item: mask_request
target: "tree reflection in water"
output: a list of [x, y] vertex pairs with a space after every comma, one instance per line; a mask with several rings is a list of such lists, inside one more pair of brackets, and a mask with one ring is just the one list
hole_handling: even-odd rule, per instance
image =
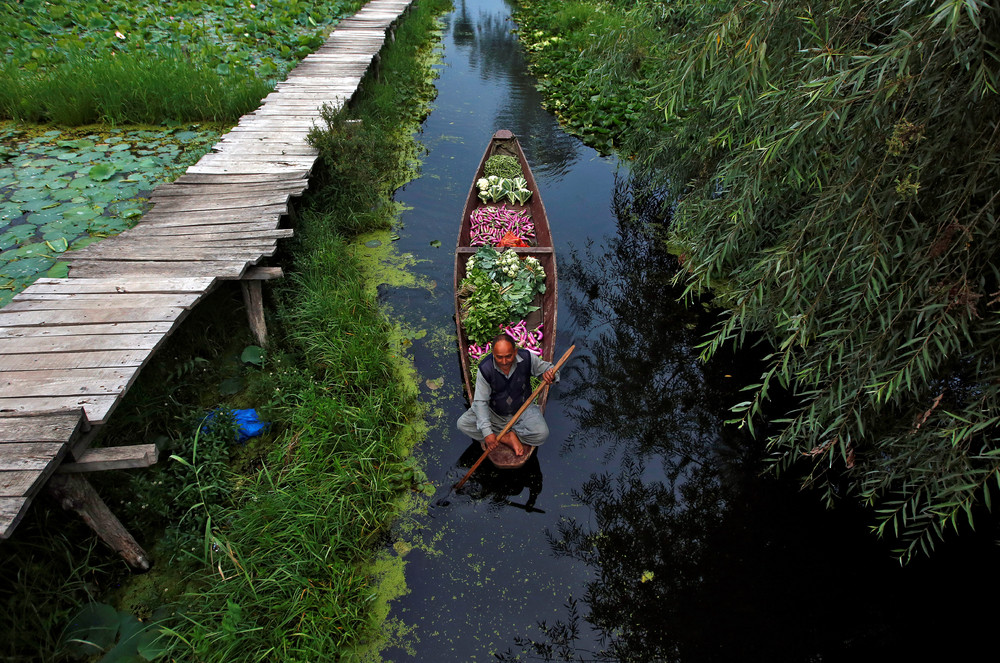
[[[633, 661], [794, 660], [808, 660], [821, 652], [817, 642], [837, 643], [858, 615], [837, 615], [834, 601], [805, 609], [791, 598], [804, 579], [835, 594], [843, 584], [840, 550], [822, 550], [809, 559], [800, 555], [818, 507], [813, 502], [790, 499], [784, 489], [758, 480], [757, 447], [736, 427], [726, 426], [729, 405], [739, 400], [729, 385], [749, 382], [736, 371], [759, 375], [758, 364], [744, 352], [739, 363], [715, 359], [708, 366], [699, 362], [697, 346], [714, 315], [694, 315], [677, 301], [677, 290], [670, 286], [678, 265], [662, 239], [665, 192], [650, 191], [641, 180], [619, 179], [613, 204], [619, 231], [602, 246], [589, 244], [561, 265], [561, 291], [590, 353], [577, 358], [571, 385], [560, 396], [577, 426], [564, 452], [576, 445], [599, 445], [614, 472], [591, 475], [573, 495], [592, 512], [587, 522], [565, 517], [549, 535], [552, 554], [580, 559], [595, 570], [582, 597], [568, 599], [566, 617], [555, 623], [540, 623], [542, 638], [514, 640], [521, 652], [508, 651], [500, 660]], [[593, 633], [580, 633], [583, 620]]]

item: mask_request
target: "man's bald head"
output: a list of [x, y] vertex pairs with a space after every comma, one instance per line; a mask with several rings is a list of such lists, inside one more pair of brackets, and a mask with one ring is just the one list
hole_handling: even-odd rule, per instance
[[[510, 345], [509, 351], [514, 352], [516, 349], [516, 341], [506, 332], [501, 332], [492, 339], [491, 344], [493, 348], [496, 348], [498, 344], [505, 343]], [[509, 350], [505, 349], [505, 352]]]

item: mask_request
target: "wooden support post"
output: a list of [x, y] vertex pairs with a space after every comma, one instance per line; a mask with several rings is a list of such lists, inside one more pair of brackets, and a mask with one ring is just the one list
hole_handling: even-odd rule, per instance
[[241, 281], [241, 288], [251, 330], [258, 345], [266, 348], [266, 327], [264, 315], [261, 281], [282, 277], [283, 273], [280, 267], [253, 267], [246, 273]]
[[266, 348], [266, 336], [267, 332], [264, 315], [261, 280], [242, 280], [241, 287], [244, 301], [247, 312], [249, 325], [257, 344]]
[[75, 474], [55, 474], [49, 481], [47, 487], [48, 493], [59, 502], [64, 509], [76, 512], [103, 541], [122, 556], [128, 565], [135, 571], [144, 572], [149, 570], [152, 564], [147, 554], [105, 504], [91, 484], [82, 476]]

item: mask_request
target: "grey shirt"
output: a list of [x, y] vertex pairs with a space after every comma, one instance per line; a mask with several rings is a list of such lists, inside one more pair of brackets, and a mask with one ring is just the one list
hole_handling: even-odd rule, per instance
[[[490, 384], [479, 370], [477, 365], [476, 374], [477, 376], [473, 401], [471, 407], [476, 417], [477, 427], [484, 437], [494, 433], [490, 422], [488, 401], [492, 392]], [[552, 363], [542, 360], [538, 354], [530, 353], [531, 359], [531, 375], [538, 377], [554, 366]], [[509, 378], [516, 366], [512, 365], [509, 372], [503, 372], [494, 362], [494, 369]], [[517, 363], [525, 360], [517, 353], [516, 358]], [[487, 360], [493, 361], [492, 353]], [[556, 381], [560, 378], [557, 372]]]

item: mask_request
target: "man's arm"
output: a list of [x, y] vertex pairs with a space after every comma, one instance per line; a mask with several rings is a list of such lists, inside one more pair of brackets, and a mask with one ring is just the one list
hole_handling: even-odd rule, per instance
[[531, 356], [531, 372], [533, 376], [541, 376], [543, 380], [548, 384], [559, 381], [559, 374], [553, 370], [554, 366], [552, 363], [542, 360], [540, 356], [530, 352]]

